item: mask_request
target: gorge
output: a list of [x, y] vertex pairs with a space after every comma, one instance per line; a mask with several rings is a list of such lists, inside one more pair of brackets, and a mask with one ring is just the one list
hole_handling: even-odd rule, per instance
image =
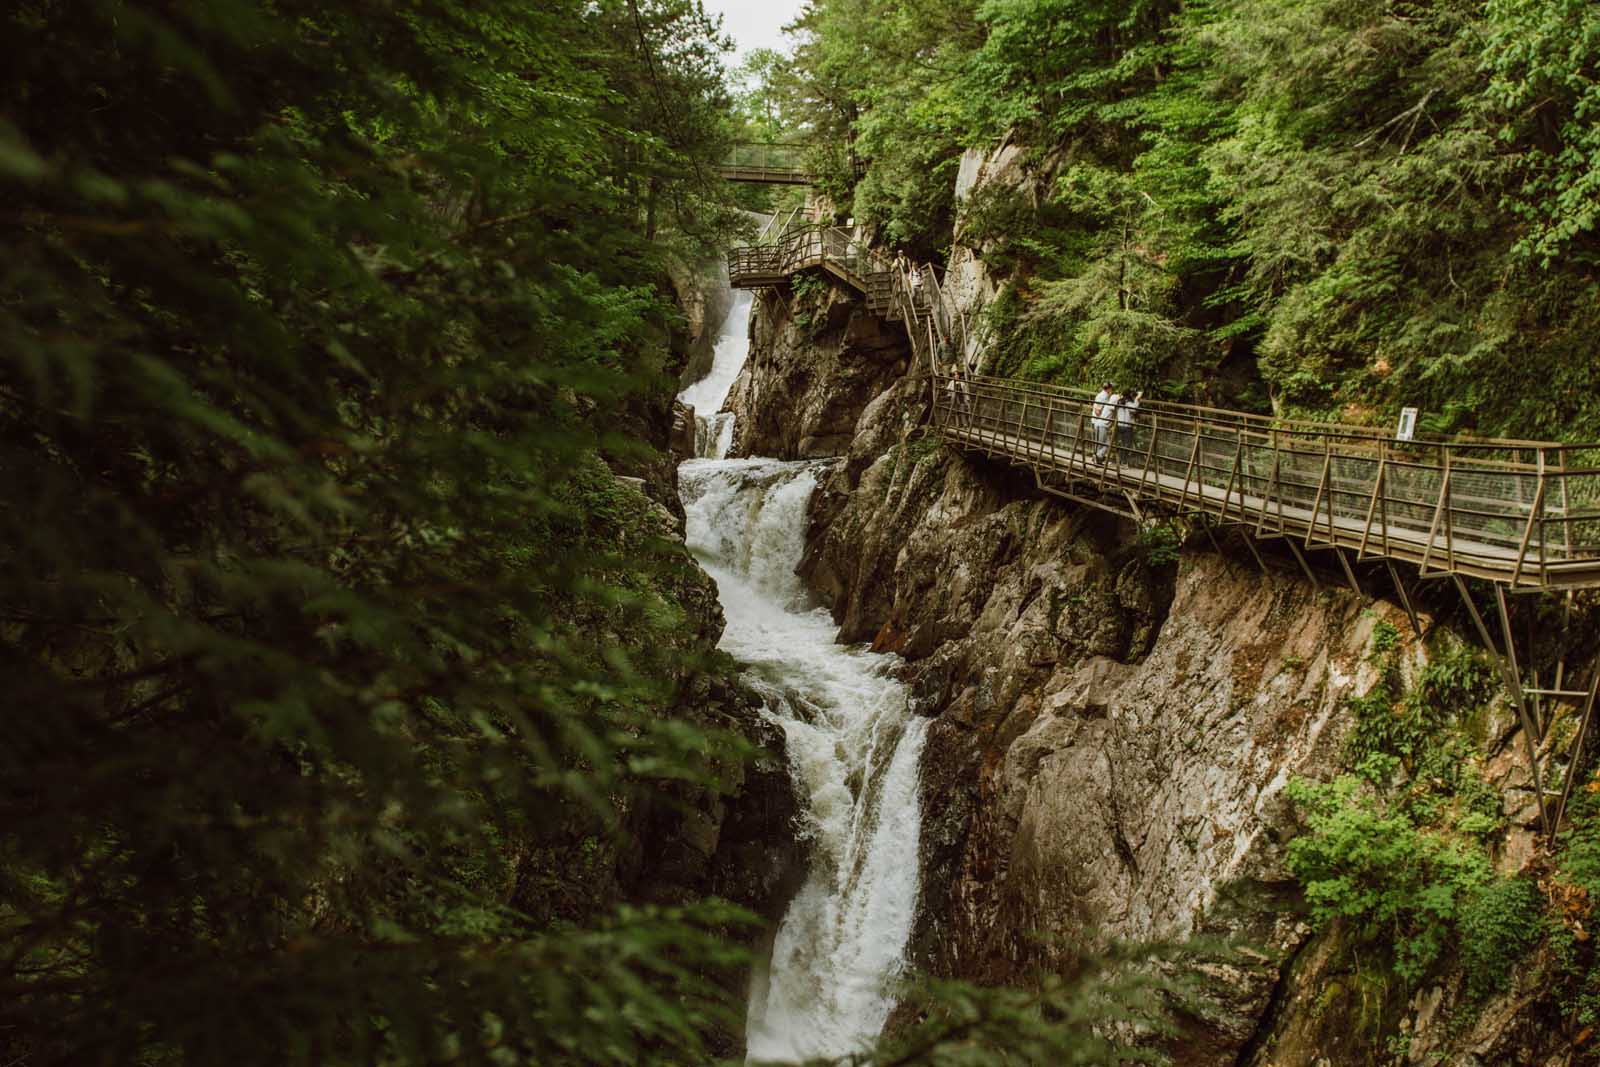
[[[895, 654], [924, 749], [913, 808], [922, 814], [914, 913], [880, 926], [891, 943], [909, 935], [908, 959], [886, 954], [885, 977], [909, 966], [932, 975], [1025, 986], [1040, 969], [1060, 970], [1112, 944], [1194, 939], [1243, 947], [1224, 961], [1202, 965], [1203, 989], [1175, 1009], [1176, 1032], [1161, 1042], [1175, 1064], [1367, 1063], [1385, 1034], [1405, 1033], [1407, 1062], [1544, 1063], [1560, 1045], [1548, 1034], [1533, 961], [1486, 1002], [1458, 963], [1415, 990], [1352, 969], [1352, 934], [1309, 921], [1288, 846], [1309, 830], [1290, 783], [1332, 780], [1345, 771], [1362, 726], [1351, 711], [1394, 685], [1415, 686], [1469, 653], [1467, 637], [1424, 615], [1420, 639], [1400, 602], [1315, 584], [1285, 559], [1266, 572], [1207, 543], [1151, 541], [1134, 522], [1043, 495], [1022, 473], [941, 447], [925, 425], [927, 386], [911, 371], [912, 349], [843, 284], [758, 293], [752, 310], [750, 359], [731, 385], [720, 448], [777, 459], [689, 460], [680, 470], [693, 547], [718, 580], [730, 621], [723, 647], [752, 664], [772, 663], [772, 652], [741, 639], [724, 567], [777, 565], [766, 588], [796, 603], [813, 594], [826, 603], [839, 640]], [[1495, 851], [1496, 879], [1521, 875], [1538, 849], [1539, 811], [1511, 708], [1496, 703], [1464, 738], [1461, 753], [1494, 790], [1504, 835]], [[749, 1028], [752, 1061], [848, 1048], [775, 1042], [764, 1013], [801, 914], [822, 913], [808, 883], [779, 931], [772, 978], [757, 979]], [[789, 541], [782, 554], [764, 554], [716, 529], [715, 513], [762, 523], [781, 506]], [[815, 1011], [852, 985], [812, 972], [800, 998]], [[814, 774], [787, 726], [793, 772], [803, 787]], [[961, 291], [995, 291], [970, 259]], [[886, 1001], [859, 1031], [866, 1038], [892, 1016]], [[832, 640], [831, 620], [815, 619], [819, 641]], [[852, 750], [873, 763], [874, 747], [854, 741]], [[834, 946], [813, 929], [807, 944]], [[1392, 662], [1372, 650], [1399, 646]]]
[[[0, 1067], [1124, 1067], [1597, 1067], [1600, 1063], [1600, 358], [1600, 3], [1576, 0], [886, 0], [658, 0], [164, 0], [16, 0], [0, 13]], [[734, 40], [760, 14], [772, 36]]]
[[[920, 816], [917, 778], [927, 721], [913, 718], [890, 656], [835, 645], [832, 621], [812, 600], [797, 578], [808, 506], [826, 461], [724, 460], [732, 414], [702, 415], [696, 441], [706, 454], [685, 461], [679, 470], [689, 546], [716, 583], [727, 622], [720, 646], [745, 665], [744, 680], [760, 693], [769, 719], [780, 727], [802, 809], [799, 834], [810, 850], [810, 870], [775, 931], [769, 963], [759, 964], [751, 993], [747, 1033], [748, 1061], [753, 1064], [835, 1059], [867, 1051], [876, 1040], [892, 1006], [892, 984], [901, 972], [915, 904]], [[681, 399], [716, 413], [744, 360], [750, 300], [736, 301], [720, 334], [715, 362], [706, 378], [683, 392]]]

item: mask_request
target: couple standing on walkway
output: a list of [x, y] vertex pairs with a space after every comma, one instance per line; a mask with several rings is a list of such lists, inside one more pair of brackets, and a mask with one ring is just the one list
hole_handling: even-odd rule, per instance
[[1131, 398], [1115, 390], [1114, 383], [1107, 381], [1094, 399], [1091, 411], [1091, 422], [1096, 448], [1095, 461], [1102, 464], [1107, 462], [1110, 445], [1110, 430], [1114, 421], [1120, 462], [1125, 467], [1136, 454], [1132, 451], [1135, 419], [1142, 397], [1142, 391], [1136, 391]]

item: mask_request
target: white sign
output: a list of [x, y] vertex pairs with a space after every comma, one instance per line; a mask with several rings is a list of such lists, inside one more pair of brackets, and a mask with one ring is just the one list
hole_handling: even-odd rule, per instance
[[1409, 441], [1413, 439], [1418, 409], [1414, 407], [1406, 407], [1401, 410], [1399, 421], [1394, 438], [1399, 441]]

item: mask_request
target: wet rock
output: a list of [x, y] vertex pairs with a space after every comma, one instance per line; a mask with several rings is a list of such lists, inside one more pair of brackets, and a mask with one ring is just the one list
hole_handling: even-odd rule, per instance
[[669, 447], [674, 463], [680, 463], [697, 455], [697, 424], [695, 408], [675, 400], [672, 409], [672, 421], [669, 439]]
[[817, 282], [821, 287], [803, 295], [786, 289], [766, 292], [758, 298], [751, 320], [751, 346], [746, 365], [730, 391], [726, 407], [737, 415], [730, 455], [792, 459], [837, 456], [846, 452], [855, 436], [857, 423], [865, 407], [905, 373], [911, 350], [902, 330], [868, 311], [863, 300], [851, 290], [831, 282]]
[[728, 284], [725, 266], [719, 259], [695, 264], [678, 263], [668, 269], [678, 305], [684, 317], [675, 345], [682, 353], [682, 364], [678, 371], [680, 387], [688, 385], [706, 376], [712, 365], [717, 334], [733, 303], [734, 295]]

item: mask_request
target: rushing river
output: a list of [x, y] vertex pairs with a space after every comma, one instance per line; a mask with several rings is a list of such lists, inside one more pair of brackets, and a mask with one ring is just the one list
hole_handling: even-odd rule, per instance
[[688, 544], [717, 584], [727, 624], [720, 646], [746, 665], [746, 680], [765, 696], [766, 714], [783, 728], [812, 856], [810, 871], [776, 933], [769, 965], [757, 968], [748, 1011], [748, 1060], [751, 1064], [843, 1056], [867, 1047], [879, 1034], [894, 1003], [892, 984], [903, 968], [917, 894], [919, 830], [918, 773], [926, 723], [910, 713], [904, 688], [894, 677], [895, 658], [837, 645], [830, 616], [811, 602], [795, 573], [803, 546], [806, 508], [827, 461], [788, 462], [765, 459], [724, 459], [733, 416], [715, 414], [744, 361], [750, 298], [741, 293], [718, 342], [712, 371], [682, 394], [701, 414], [700, 457], [680, 466], [680, 490], [686, 510]]

